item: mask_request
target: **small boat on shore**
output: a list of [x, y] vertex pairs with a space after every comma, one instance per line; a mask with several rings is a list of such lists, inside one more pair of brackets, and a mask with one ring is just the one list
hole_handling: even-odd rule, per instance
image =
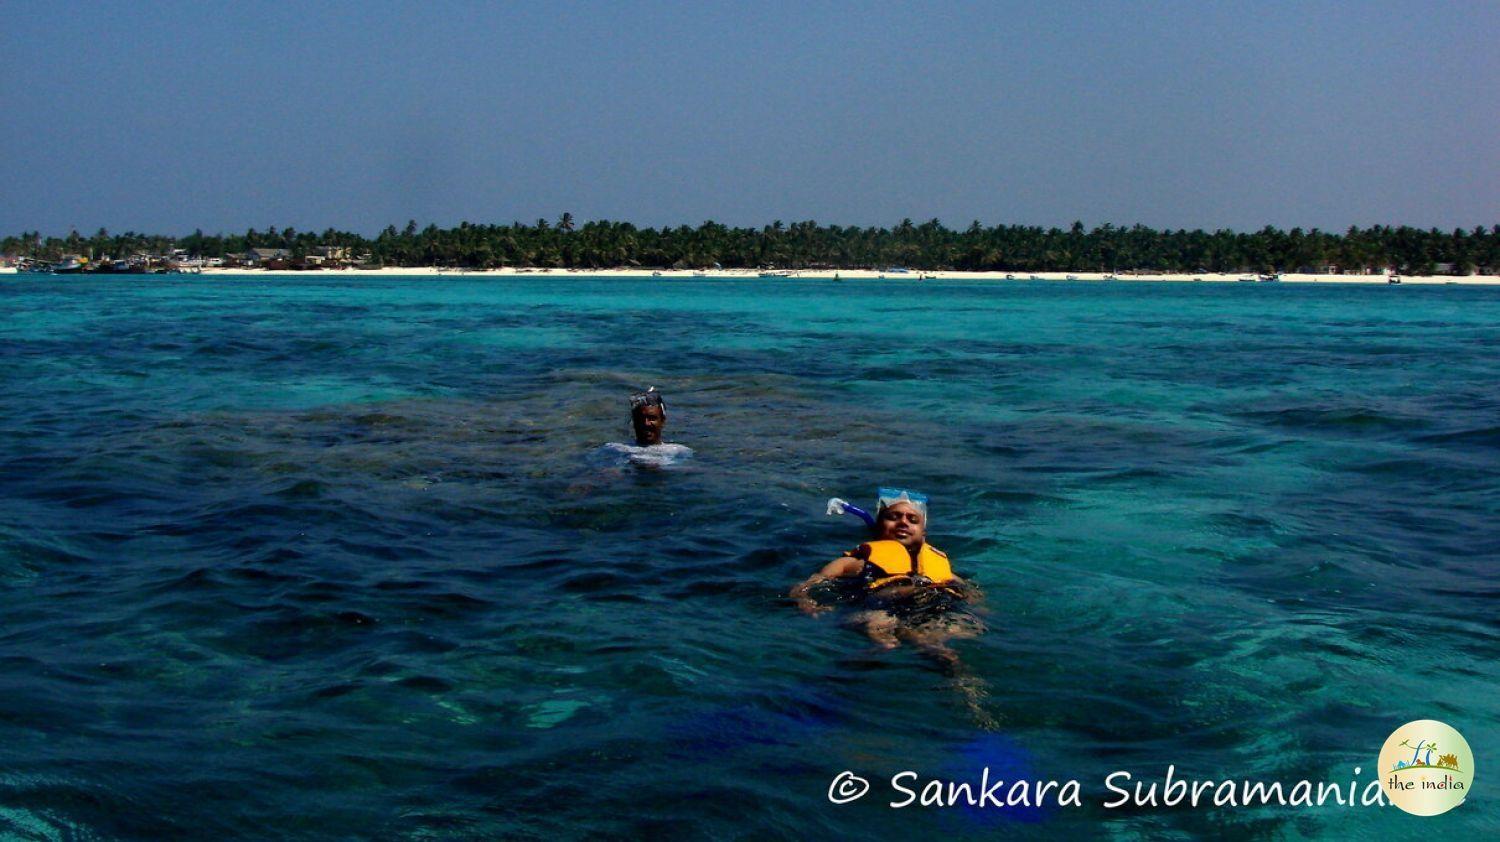
[[763, 278], [790, 278], [792, 273], [788, 270], [773, 270], [769, 271], [763, 271], [758, 274], [758, 277]]
[[91, 271], [100, 274], [144, 274], [148, 272], [149, 268], [144, 261], [138, 261], [127, 259], [114, 260], [107, 258], [95, 264]]
[[83, 272], [87, 261], [76, 256], [66, 256], [58, 261], [51, 261], [27, 257], [17, 258], [16, 269], [17, 273], [52, 274], [77, 274]]

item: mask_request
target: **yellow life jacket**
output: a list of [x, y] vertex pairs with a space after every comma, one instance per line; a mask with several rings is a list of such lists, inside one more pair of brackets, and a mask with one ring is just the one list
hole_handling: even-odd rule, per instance
[[855, 552], [855, 557], [864, 559], [886, 575], [875, 578], [869, 585], [869, 589], [873, 590], [917, 574], [924, 576], [936, 585], [952, 580], [954, 576], [947, 555], [924, 542], [914, 564], [911, 555], [905, 546], [894, 540], [880, 540], [861, 545]]

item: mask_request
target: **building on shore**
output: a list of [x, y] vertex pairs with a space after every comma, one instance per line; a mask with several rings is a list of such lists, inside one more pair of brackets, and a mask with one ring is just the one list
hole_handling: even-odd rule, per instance
[[283, 263], [291, 259], [291, 251], [281, 248], [265, 248], [255, 247], [247, 250], [243, 256], [243, 264], [250, 267], [266, 267], [276, 263]]
[[313, 248], [307, 257], [310, 262], [315, 259], [321, 263], [331, 263], [340, 264], [349, 262], [351, 249], [346, 246], [332, 246], [324, 245]]

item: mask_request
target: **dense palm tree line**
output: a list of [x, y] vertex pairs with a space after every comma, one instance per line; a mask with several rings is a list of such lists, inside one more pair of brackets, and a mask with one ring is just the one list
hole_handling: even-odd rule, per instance
[[464, 222], [452, 228], [389, 227], [373, 238], [330, 229], [320, 233], [289, 228], [208, 235], [200, 231], [181, 237], [99, 231], [92, 236], [45, 237], [34, 231], [0, 239], [0, 253], [54, 259], [68, 253], [100, 258], [183, 249], [206, 257], [234, 254], [254, 247], [283, 248], [300, 257], [320, 245], [348, 246], [372, 264], [398, 266], [607, 268], [612, 267], [677, 267], [880, 268], [898, 266], [927, 270], [1018, 271], [1156, 271], [1167, 272], [1374, 271], [1389, 269], [1409, 273], [1500, 271], [1500, 225], [1448, 232], [1402, 226], [1350, 227], [1345, 233], [1267, 227], [1255, 232], [1166, 230], [1105, 224], [1088, 230], [1079, 222], [1067, 229], [1017, 225], [986, 227], [977, 222], [960, 231], [946, 227], [936, 219], [917, 225], [908, 219], [891, 228], [775, 222], [760, 228], [736, 228], [709, 221], [696, 227], [652, 228], [602, 220], [576, 224], [571, 214], [563, 214], [556, 223], [485, 225]]

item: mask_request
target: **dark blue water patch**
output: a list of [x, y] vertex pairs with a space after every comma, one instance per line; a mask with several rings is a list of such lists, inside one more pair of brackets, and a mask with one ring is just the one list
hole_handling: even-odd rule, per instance
[[[970, 789], [962, 794], [958, 800], [958, 814], [964, 824], [972, 826], [974, 830], [999, 828], [1014, 823], [1033, 824], [1043, 822], [1063, 808], [1054, 801], [1047, 804], [1039, 803], [1038, 782], [1043, 780], [1033, 754], [1017, 741], [1002, 734], [983, 734], [956, 746], [949, 764], [939, 768], [940, 779], [969, 784]], [[1027, 782], [1030, 793], [1026, 804], [1010, 804], [1009, 794], [1017, 781]], [[993, 779], [1008, 782], [996, 791], [1003, 804], [999, 807], [985, 800], [986, 782]], [[1053, 789], [1052, 798], [1057, 799], [1059, 790]], [[977, 771], [978, 781], [972, 780]]]
[[698, 713], [673, 726], [670, 736], [665, 740], [664, 749], [688, 762], [736, 751], [748, 746], [778, 746], [795, 748], [811, 744], [818, 732], [839, 728], [843, 721], [835, 698], [823, 700], [801, 700], [795, 708], [788, 710], [767, 709], [751, 704], [740, 704]]
[[1368, 406], [1347, 406], [1343, 407], [1293, 407], [1240, 412], [1240, 417], [1255, 423], [1301, 431], [1332, 434], [1341, 437], [1353, 435], [1409, 434], [1412, 430], [1426, 428], [1430, 422], [1422, 418], [1397, 413]]
[[1010, 470], [1046, 473], [1079, 473], [1092, 477], [1119, 477], [1157, 475], [1198, 470], [1214, 465], [1232, 463], [1232, 457], [1221, 448], [1211, 446], [1219, 437], [1215, 431], [1185, 425], [1155, 423], [1151, 412], [1138, 413], [1144, 422], [1133, 421], [1130, 413], [1116, 411], [1085, 414], [1086, 403], [1071, 407], [1080, 412], [1031, 414], [1010, 423], [983, 430], [966, 431], [963, 439], [968, 449], [1002, 457]]
[[1484, 426], [1426, 435], [1416, 437], [1416, 441], [1427, 444], [1442, 445], [1453, 445], [1465, 450], [1476, 447], [1491, 449], [1500, 448], [1500, 426]]

